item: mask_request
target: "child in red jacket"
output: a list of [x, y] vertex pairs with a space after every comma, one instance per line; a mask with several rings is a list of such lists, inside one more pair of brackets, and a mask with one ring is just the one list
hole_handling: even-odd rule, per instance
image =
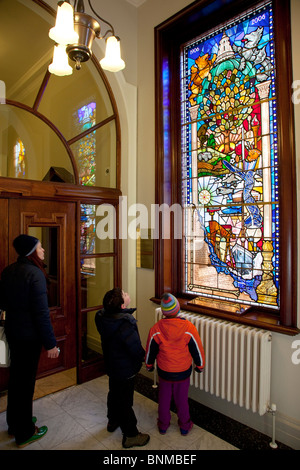
[[173, 396], [176, 407], [180, 431], [182, 435], [188, 434], [193, 424], [190, 418], [188, 399], [188, 394], [193, 361], [198, 372], [202, 372], [205, 364], [205, 357], [202, 343], [196, 328], [192, 323], [177, 315], [180, 311], [180, 306], [178, 301], [172, 294], [166, 293], [162, 296], [161, 303], [161, 309], [164, 317], [160, 320], [150, 329], [147, 341], [145, 362], [148, 370], [150, 371], [154, 369], [154, 363], [156, 358], [159, 379], [158, 416], [158, 426], [160, 434], [165, 434], [170, 424], [170, 407], [172, 396]]

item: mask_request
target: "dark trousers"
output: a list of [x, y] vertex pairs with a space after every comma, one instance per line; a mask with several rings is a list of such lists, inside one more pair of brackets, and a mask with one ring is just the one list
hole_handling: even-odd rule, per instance
[[126, 437], [132, 437], [138, 435], [137, 420], [133, 408], [134, 382], [135, 378], [134, 377], [127, 379], [119, 380], [109, 377], [109, 390], [107, 398], [107, 416], [109, 421], [113, 424], [119, 424], [123, 434]]
[[21, 341], [16, 343], [10, 344], [10, 355], [11, 361], [8, 386], [7, 409], [7, 421], [9, 433], [14, 435], [17, 444], [21, 444], [32, 436], [35, 431], [35, 426], [32, 420], [32, 405], [35, 386], [36, 376], [41, 349], [41, 345], [35, 342], [27, 341], [25, 342]]
[[184, 380], [176, 382], [168, 381], [159, 378], [159, 394], [158, 417], [158, 427], [162, 430], [167, 430], [170, 424], [171, 417], [170, 408], [172, 396], [173, 397], [177, 412], [178, 422], [180, 428], [187, 431], [191, 429], [192, 423], [190, 416], [188, 399], [188, 395], [190, 383], [190, 376]]

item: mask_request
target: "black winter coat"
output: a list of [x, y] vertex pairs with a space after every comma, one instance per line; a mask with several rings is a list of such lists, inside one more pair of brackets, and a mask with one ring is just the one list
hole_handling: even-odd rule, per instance
[[96, 325], [101, 337], [103, 353], [106, 370], [107, 375], [112, 378], [121, 380], [129, 378], [135, 375], [140, 370], [145, 357], [145, 351], [142, 346], [135, 318], [131, 315], [136, 309], [121, 309], [117, 314], [107, 314], [104, 309], [97, 312], [95, 318]]
[[43, 272], [26, 257], [19, 257], [16, 263], [11, 264], [4, 269], [1, 276], [0, 293], [0, 308], [6, 311], [5, 330], [8, 342], [11, 343], [19, 341], [37, 341], [48, 350], [56, 347], [56, 340], [51, 323], [48, 305], [47, 289], [46, 280]]

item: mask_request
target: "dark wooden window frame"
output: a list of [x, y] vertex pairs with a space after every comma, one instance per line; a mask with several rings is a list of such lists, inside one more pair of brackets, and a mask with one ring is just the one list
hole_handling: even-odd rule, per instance
[[[299, 333], [297, 326], [297, 235], [295, 148], [294, 113], [292, 99], [292, 69], [290, 15], [290, 0], [273, 0], [277, 81], [278, 131], [278, 143], [280, 186], [280, 309], [278, 314], [267, 308], [252, 307], [246, 314], [238, 316], [189, 304], [190, 299], [196, 297], [182, 293], [182, 262], [182, 241], [175, 238], [163, 239], [160, 219], [160, 235], [155, 244], [155, 295], [151, 300], [157, 303], [165, 290], [171, 292], [179, 298], [182, 309], [232, 321], [293, 335]], [[180, 46], [215, 26], [260, 3], [256, 0], [230, 0], [225, 3], [220, 0], [199, 0], [181, 11], [155, 28], [156, 142], [156, 204], [181, 204], [180, 103], [177, 97], [180, 96]], [[168, 126], [168, 139], [163, 133]]]

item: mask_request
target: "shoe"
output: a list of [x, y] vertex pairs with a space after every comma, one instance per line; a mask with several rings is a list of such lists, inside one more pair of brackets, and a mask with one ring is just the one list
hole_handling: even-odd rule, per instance
[[136, 436], [132, 437], [124, 437], [122, 443], [122, 444], [124, 448], [128, 448], [136, 446], [142, 446], [146, 445], [149, 441], [150, 440], [150, 436], [148, 434], [138, 433]]
[[[15, 435], [15, 433], [13, 429], [9, 427], [8, 430], [8, 436], [10, 437], [14, 437]], [[33, 415], [32, 420], [32, 421], [34, 425], [37, 421], [37, 418], [34, 416]]]
[[18, 444], [17, 443], [17, 447], [22, 448], [40, 439], [46, 434], [48, 430], [47, 426], [43, 426], [39, 428], [37, 426], [35, 429], [35, 433], [27, 440], [22, 443]]
[[112, 422], [108, 422], [107, 427], [107, 431], [110, 432], [114, 432], [119, 426], [120, 425]]
[[165, 433], [166, 435], [166, 430], [165, 430], [158, 428], [160, 434], [164, 435]]
[[180, 428], [181, 435], [186, 436], [191, 430], [193, 426], [193, 423], [192, 423], [190, 428], [187, 430]]

